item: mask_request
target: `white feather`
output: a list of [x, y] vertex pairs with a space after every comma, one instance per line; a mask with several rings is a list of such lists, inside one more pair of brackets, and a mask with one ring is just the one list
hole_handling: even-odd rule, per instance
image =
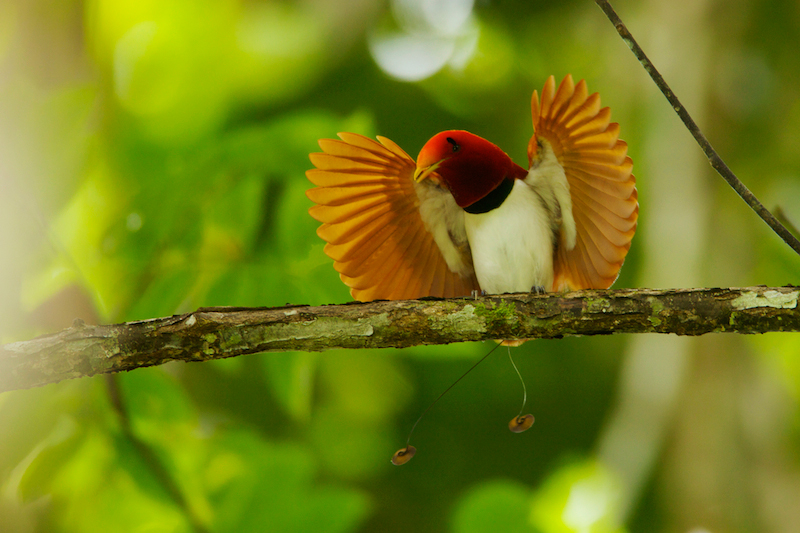
[[473, 274], [473, 268], [470, 258], [470, 248], [464, 224], [465, 211], [457, 205], [451, 193], [431, 180], [424, 180], [415, 184], [415, 190], [419, 199], [419, 209], [422, 220], [427, 230], [431, 233], [449, 268], [453, 272], [465, 278]]
[[576, 227], [572, 212], [570, 188], [562, 166], [558, 161], [548, 141], [539, 138], [540, 147], [538, 160], [534, 161], [524, 181], [540, 195], [546, 209], [553, 214], [553, 229], [561, 235], [560, 245], [565, 246], [567, 250], [572, 250], [576, 243]]
[[499, 207], [486, 213], [478, 214], [466, 213], [465, 219], [467, 236], [472, 250], [474, 268], [481, 289], [492, 295], [510, 292], [529, 292], [536, 286], [550, 288], [553, 281], [553, 235], [548, 213], [536, 192], [523, 180], [516, 180], [511, 193]]
[[463, 276], [468, 276], [475, 272], [481, 289], [491, 294], [514, 292], [529, 292], [535, 287], [551, 288], [553, 283], [553, 253], [557, 235], [560, 240], [559, 245], [572, 249], [575, 245], [576, 232], [568, 181], [548, 142], [542, 139], [539, 154], [524, 180], [516, 180], [510, 194], [498, 208], [483, 214], [467, 213], [457, 205], [449, 191], [430, 180], [415, 183], [421, 217], [426, 228], [432, 235], [451, 271]]
[[483, 214], [465, 213], [465, 224], [467, 236], [472, 252], [474, 269], [481, 289], [491, 294], [515, 292], [530, 292], [535, 286], [550, 290], [553, 284], [553, 254], [557, 235], [561, 239], [560, 244], [570, 250], [575, 246], [576, 232], [568, 183], [562, 167], [558, 162], [550, 146], [543, 140], [539, 157], [524, 180], [516, 180], [510, 194], [498, 208]]

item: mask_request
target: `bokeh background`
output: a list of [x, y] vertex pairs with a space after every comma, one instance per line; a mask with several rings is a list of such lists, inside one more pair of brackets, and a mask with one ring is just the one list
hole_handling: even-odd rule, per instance
[[[714, 174], [685, 130], [593, 1], [493, 0], [4, 0], [0, 5], [0, 342], [13, 342], [69, 326], [74, 318], [109, 323], [169, 315], [208, 305], [263, 306], [349, 302], [307, 212], [305, 169], [317, 139], [345, 131], [389, 136], [414, 156], [429, 137], [442, 129], [467, 129], [497, 143], [521, 163], [530, 133], [529, 95], [551, 74], [585, 79], [612, 109], [635, 163], [641, 205], [639, 229], [617, 287], [684, 287], [800, 284], [800, 261]], [[521, 402], [521, 388], [504, 352], [496, 352], [431, 411], [414, 433], [419, 453], [405, 468], [388, 462], [425, 406], [491, 347], [491, 343], [408, 349], [258, 355], [208, 363], [178, 364], [0, 394], [0, 529], [4, 532], [257, 532], [268, 531], [371, 532], [791, 532], [800, 522], [800, 336], [786, 333], [751, 337], [727, 334], [694, 339], [648, 335], [533, 341], [514, 351], [537, 423], [521, 436], [505, 429]], [[616, 8], [728, 163], [765, 203], [800, 223], [800, 5], [794, 0], [618, 1]]]

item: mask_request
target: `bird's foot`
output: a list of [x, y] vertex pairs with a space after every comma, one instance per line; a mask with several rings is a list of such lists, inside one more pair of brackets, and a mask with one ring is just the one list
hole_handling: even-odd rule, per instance
[[542, 286], [540, 286], [536, 285], [538, 286], [533, 286], [531, 289], [531, 293], [536, 294], [546, 294], [546, 289]]
[[487, 293], [486, 291], [482, 290], [473, 289], [471, 292], [471, 296], [476, 300], [481, 296], [485, 296]]

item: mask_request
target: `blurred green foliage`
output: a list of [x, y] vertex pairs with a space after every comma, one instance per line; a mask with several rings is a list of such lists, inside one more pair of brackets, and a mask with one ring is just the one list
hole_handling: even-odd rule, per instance
[[[466, 129], [493, 140], [521, 163], [530, 133], [529, 98], [548, 75], [584, 77], [614, 111], [635, 162], [641, 201], [640, 231], [616, 286], [798, 284], [798, 258], [760, 223], [682, 141], [686, 132], [664, 134], [676, 120], [593, 2], [496, 1], [250, 0], [8, 0], [0, 4], [0, 342], [11, 342], [68, 326], [76, 316], [90, 322], [115, 322], [169, 315], [209, 305], [260, 306], [349, 302], [308, 214], [306, 170], [317, 140], [345, 131], [389, 136], [413, 155], [429, 137], [442, 129]], [[62, 531], [331, 531], [575, 532], [672, 531], [701, 527], [716, 531], [792, 531], [800, 521], [796, 508], [770, 502], [800, 501], [800, 339], [792, 334], [751, 339], [711, 338], [680, 346], [690, 359], [671, 393], [651, 444], [641, 444], [642, 427], [621, 416], [628, 401], [650, 413], [628, 361], [637, 348], [624, 337], [529, 342], [514, 352], [537, 420], [532, 431], [514, 436], [504, 429], [521, 398], [514, 372], [502, 354], [490, 358], [429, 412], [413, 436], [419, 451], [413, 462], [399, 470], [388, 463], [419, 413], [491, 344], [251, 356], [203, 364], [170, 364], [114, 377], [115, 389], [102, 376], [0, 395], [0, 528], [3, 532]], [[690, 93], [689, 105], [725, 158], [769, 207], [778, 204], [800, 224], [800, 67], [800, 9], [791, 0], [737, 0], [731, 8], [707, 2], [619, 2], [618, 9], [656, 61], [664, 60], [677, 94]], [[695, 164], [700, 199], [683, 198], [682, 163]], [[679, 272], [690, 261], [700, 272], [669, 281], [656, 272]], [[162, 468], [181, 494], [172, 494]], [[667, 211], [667, 224], [653, 213]]]

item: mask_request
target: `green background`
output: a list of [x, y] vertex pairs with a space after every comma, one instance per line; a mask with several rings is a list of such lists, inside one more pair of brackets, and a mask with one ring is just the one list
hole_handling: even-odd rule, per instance
[[[617, 287], [677, 287], [799, 284], [800, 261], [712, 171], [673, 112], [593, 2], [365, 0], [246, 1], [242, 0], [6, 0], [0, 4], [0, 343], [16, 341], [69, 326], [74, 318], [107, 324], [174, 314], [209, 305], [263, 306], [349, 302], [308, 214], [306, 170], [317, 140], [345, 131], [390, 137], [414, 156], [429, 137], [444, 129], [467, 129], [498, 144], [522, 164], [530, 131], [529, 97], [549, 75], [583, 77], [611, 108], [634, 161], [640, 200], [639, 229]], [[649, 335], [533, 341], [514, 351], [537, 423], [521, 436], [505, 429], [521, 402], [521, 388], [503, 350], [496, 352], [428, 413], [413, 435], [418, 455], [402, 469], [388, 463], [420, 412], [493, 344], [257, 355], [201, 364], [178, 364], [0, 394], [0, 530], [4, 532], [374, 531], [435, 532], [795, 531], [800, 520], [800, 339], [795, 333], [747, 337], [729, 334], [692, 339]], [[619, 12], [726, 161], [764, 202], [800, 223], [800, 6], [795, 0], [676, 1], [617, 2]]]

